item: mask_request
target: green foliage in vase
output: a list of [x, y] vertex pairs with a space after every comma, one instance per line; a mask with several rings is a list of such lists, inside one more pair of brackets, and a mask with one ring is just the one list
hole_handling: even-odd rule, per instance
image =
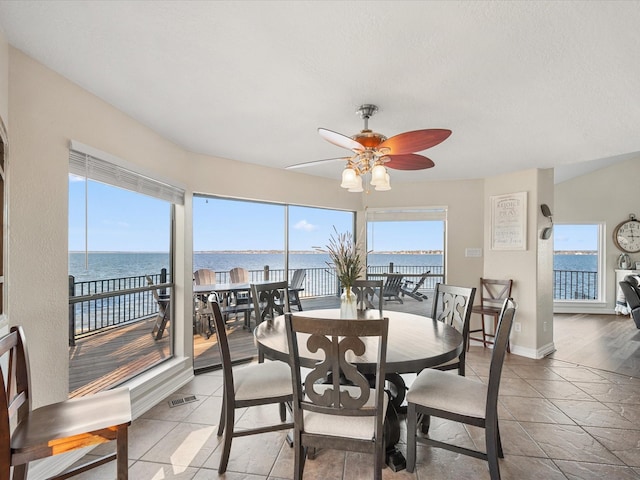
[[339, 280], [343, 287], [351, 287], [353, 283], [360, 275], [364, 267], [355, 242], [351, 232], [340, 233], [334, 228], [335, 233], [330, 235], [329, 242], [326, 246], [326, 252], [329, 256], [332, 262], [326, 262], [329, 266], [335, 268]]

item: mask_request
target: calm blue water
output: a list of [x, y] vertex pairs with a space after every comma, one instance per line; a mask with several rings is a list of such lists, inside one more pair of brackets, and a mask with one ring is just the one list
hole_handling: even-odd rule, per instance
[[[88, 269], [85, 269], [85, 253], [69, 253], [69, 274], [75, 276], [77, 281], [105, 279], [160, 273], [160, 269], [169, 267], [169, 253], [89, 253]], [[220, 272], [228, 271], [232, 268], [240, 266], [250, 270], [262, 270], [266, 264], [272, 269], [284, 269], [284, 254], [270, 254], [258, 253], [254, 254], [240, 253], [195, 253], [194, 258], [194, 269], [207, 268]], [[386, 266], [392, 261], [397, 266], [425, 266], [442, 265], [442, 255], [380, 254], [370, 254], [368, 260], [369, 265]], [[554, 270], [597, 271], [597, 255], [554, 255]], [[324, 254], [290, 254], [289, 266], [291, 269], [304, 268], [323, 268], [327, 266], [328, 256]]]

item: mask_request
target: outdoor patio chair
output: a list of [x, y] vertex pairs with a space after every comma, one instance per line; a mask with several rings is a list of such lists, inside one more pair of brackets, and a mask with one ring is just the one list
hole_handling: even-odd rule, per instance
[[[218, 471], [219, 475], [226, 471], [230, 453], [232, 439], [237, 437], [293, 428], [293, 423], [281, 423], [235, 430], [235, 410], [260, 405], [279, 404], [281, 422], [286, 422], [286, 402], [292, 402], [292, 390], [291, 369], [287, 363], [278, 361], [271, 361], [232, 368], [231, 354], [227, 337], [225, 324], [218, 304], [212, 295], [210, 301], [216, 330], [223, 371], [223, 392], [221, 414], [217, 433], [218, 437], [224, 434], [222, 450]], [[244, 455], [251, 455], [248, 451]]]
[[[248, 270], [244, 268], [240, 267], [235, 267], [229, 271], [229, 275], [230, 283], [244, 283], [248, 284], [250, 281], [250, 276]], [[234, 299], [236, 305], [244, 304], [248, 304], [250, 301], [250, 295], [248, 291], [246, 292], [237, 292], [235, 295], [235, 301]]]
[[381, 312], [383, 308], [383, 298], [382, 294], [383, 280], [355, 280], [351, 287], [352, 292], [356, 295], [356, 299], [357, 309], [362, 310], [374, 309], [376, 308]]
[[[452, 374], [434, 369], [424, 369], [413, 382], [407, 394], [407, 470], [410, 474], [415, 470], [416, 460], [416, 444], [418, 439], [426, 444], [488, 461], [491, 480], [500, 480], [500, 475], [498, 458], [504, 457], [500, 437], [498, 421], [498, 394], [505, 353], [516, 310], [513, 300], [509, 297], [504, 303], [500, 313], [490, 364], [488, 384], [476, 379]], [[485, 452], [479, 451], [433, 439], [429, 437], [417, 437], [417, 425], [419, 416], [433, 416], [485, 429]]]
[[[494, 338], [500, 313], [501, 313], [504, 301], [511, 296], [513, 279], [503, 280], [480, 278], [480, 304], [473, 307], [471, 312], [481, 315], [481, 328], [470, 330], [470, 335], [468, 339], [482, 342], [485, 349], [488, 344], [495, 343], [489, 339]], [[493, 328], [492, 333], [487, 333], [485, 321], [485, 316], [493, 317]], [[471, 333], [481, 332], [482, 338], [476, 337], [472, 337]], [[507, 351], [510, 352], [510, 346], [507, 342]]]
[[[152, 292], [154, 299], [158, 305], [158, 312], [154, 326], [152, 330], [152, 334], [155, 340], [161, 339], [167, 324], [170, 320], [170, 296], [167, 294], [158, 294], [158, 288], [154, 288]], [[146, 279], [149, 286], [153, 286], [154, 284], [151, 276], [147, 275]]]
[[428, 299], [427, 295], [419, 291], [423, 286], [427, 278], [431, 271], [427, 271], [421, 275], [418, 281], [414, 282], [413, 280], [407, 279], [403, 282], [401, 289], [401, 297], [407, 295], [419, 301], [422, 301]]
[[194, 272], [193, 277], [195, 285], [209, 285], [216, 284], [216, 274], [214, 270], [208, 269], [199, 269]]
[[[383, 423], [388, 402], [388, 397], [385, 391], [385, 371], [388, 325], [388, 318], [366, 320], [322, 319], [299, 316], [290, 313], [285, 315], [285, 321], [293, 387], [294, 439], [294, 480], [302, 480], [308, 449], [325, 448], [370, 453], [374, 458], [373, 479], [381, 480], [384, 463], [385, 441]], [[365, 353], [366, 349], [375, 349], [377, 357], [375, 380], [371, 387], [368, 379], [348, 360], [352, 353], [359, 355]], [[302, 371], [298, 341], [298, 334], [311, 351], [322, 351], [326, 361], [317, 362], [313, 368]], [[331, 369], [331, 383], [319, 383], [319, 379], [326, 378]]]
[[394, 300], [400, 303], [404, 303], [400, 296], [403, 280], [404, 275], [396, 273], [390, 273], [386, 275], [386, 279], [384, 284], [383, 289], [382, 295], [385, 302]]
[[289, 287], [289, 301], [291, 305], [296, 305], [299, 311], [303, 310], [299, 296], [299, 292], [304, 290], [304, 282], [307, 274], [306, 269], [299, 269], [295, 270], [290, 282]]
[[[44, 458], [111, 441], [116, 441], [115, 452], [90, 461], [49, 478], [53, 480], [71, 477], [116, 459], [117, 479], [124, 480], [128, 479], [128, 428], [132, 421], [130, 394], [127, 387], [109, 390], [32, 409], [30, 369], [27, 347], [22, 326], [13, 326], [9, 333], [0, 339], [0, 382], [4, 390], [0, 397], [0, 450], [2, 457], [0, 464], [0, 479], [26, 480], [29, 463]], [[9, 472], [13, 466], [13, 475]]]

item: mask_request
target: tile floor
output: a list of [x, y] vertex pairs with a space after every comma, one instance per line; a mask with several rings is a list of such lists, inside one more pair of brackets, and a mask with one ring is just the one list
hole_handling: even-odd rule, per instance
[[[640, 379], [598, 370], [553, 359], [534, 360], [507, 354], [501, 385], [499, 414], [505, 456], [500, 465], [503, 479], [640, 479]], [[167, 400], [194, 393], [198, 401], [171, 408], [165, 400], [134, 421], [130, 430], [130, 480], [170, 479], [199, 480], [218, 478], [217, 468], [221, 443], [216, 433], [221, 403], [221, 371], [200, 375]], [[234, 439], [227, 473], [219, 478], [232, 480], [291, 479], [293, 470], [292, 451], [285, 441], [286, 431]], [[414, 473], [384, 469], [383, 479], [490, 479], [486, 462], [439, 449], [418, 445], [418, 465]], [[367, 455], [328, 450], [319, 452], [316, 459], [307, 461], [304, 479], [368, 480], [372, 478], [372, 461]], [[482, 429], [468, 428], [434, 419], [430, 432], [434, 437], [452, 439], [467, 446], [483, 445], [484, 435]], [[468, 375], [487, 381], [490, 350], [472, 346], [468, 358]], [[238, 426], [268, 422], [278, 417], [277, 408], [254, 407], [242, 413], [237, 420]], [[75, 478], [97, 480], [115, 478], [114, 462]], [[400, 448], [404, 453], [406, 433], [402, 431]]]

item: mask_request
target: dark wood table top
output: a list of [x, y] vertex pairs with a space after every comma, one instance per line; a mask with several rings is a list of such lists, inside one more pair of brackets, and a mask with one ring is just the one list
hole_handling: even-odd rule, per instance
[[[441, 364], [455, 358], [461, 354], [464, 347], [462, 335], [452, 327], [431, 318], [408, 313], [384, 310], [382, 315], [389, 318], [389, 325], [386, 368], [387, 372], [404, 373], [412, 373]], [[266, 357], [288, 362], [288, 350], [284, 320], [284, 316], [279, 316], [272, 322], [261, 322], [254, 331], [254, 335], [260, 349]], [[298, 335], [301, 365], [312, 368], [315, 362], [323, 358], [322, 353], [312, 353], [306, 347], [306, 335]], [[376, 349], [367, 349], [367, 354], [354, 360], [364, 373], [375, 373]], [[340, 309], [324, 309], [294, 312], [296, 316], [333, 319], [340, 318]], [[359, 311], [360, 318], [381, 318], [378, 310]]]

